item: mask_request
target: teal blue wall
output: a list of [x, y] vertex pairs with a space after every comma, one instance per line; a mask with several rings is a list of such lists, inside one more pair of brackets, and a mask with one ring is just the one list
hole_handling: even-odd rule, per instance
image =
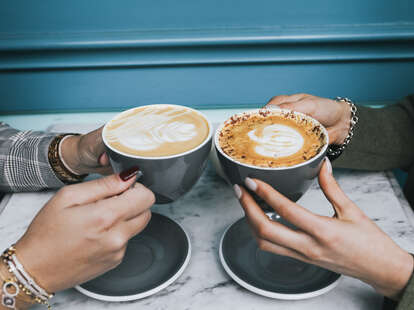
[[171, 1], [163, 0], [141, 1], [57, 1], [45, 0], [41, 1], [1, 1], [0, 6], [0, 113], [30, 112], [118, 110], [137, 105], [153, 103], [173, 103], [199, 107], [257, 106], [264, 104], [272, 95], [306, 92], [329, 97], [340, 95], [352, 97], [356, 101], [371, 104], [391, 103], [414, 90], [414, 0], [321, 1], [275, 0], [238, 1], [220, 0], [201, 1], [191, 0]]

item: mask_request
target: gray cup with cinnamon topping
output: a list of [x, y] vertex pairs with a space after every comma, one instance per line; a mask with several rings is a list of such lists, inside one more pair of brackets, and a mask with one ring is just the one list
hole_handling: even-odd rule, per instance
[[291, 200], [296, 201], [305, 193], [319, 172], [323, 162], [329, 142], [328, 134], [325, 128], [316, 120], [302, 113], [280, 109], [276, 110], [260, 109], [247, 112], [235, 114], [218, 127], [215, 134], [215, 147], [221, 167], [231, 184], [243, 184], [246, 177], [259, 179], [269, 184]]

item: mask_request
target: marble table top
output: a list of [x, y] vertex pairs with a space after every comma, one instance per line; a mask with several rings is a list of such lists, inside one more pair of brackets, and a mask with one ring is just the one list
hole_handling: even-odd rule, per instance
[[[236, 284], [225, 272], [220, 263], [218, 256], [218, 249], [220, 238], [227, 227], [244, 215], [230, 187], [217, 175], [211, 163], [201, 178], [191, 191], [179, 200], [171, 204], [154, 206], [152, 210], [170, 217], [182, 224], [190, 236], [192, 247], [192, 255], [190, 263], [180, 278], [167, 288], [152, 296], [133, 302], [111, 303], [91, 299], [72, 289], [59, 292], [53, 300], [53, 309], [83, 309], [87, 310], [104, 309], [149, 309], [153, 310], [170, 309], [264, 309], [381, 309], [382, 299], [371, 287], [356, 279], [344, 276], [338, 286], [326, 294], [310, 299], [295, 301], [276, 300], [260, 296], [250, 292]], [[394, 240], [408, 251], [414, 252], [414, 216], [392, 174], [385, 172], [366, 172], [334, 169], [334, 174], [341, 186], [354, 202]], [[4, 206], [0, 205], [0, 237], [0, 248], [5, 248], [18, 239], [22, 235], [34, 216], [55, 192], [47, 192], [14, 194], [2, 200]], [[298, 203], [316, 213], [327, 215], [333, 215], [331, 207], [315, 181], [308, 192], [302, 197]], [[44, 309], [37, 305], [34, 309]]]

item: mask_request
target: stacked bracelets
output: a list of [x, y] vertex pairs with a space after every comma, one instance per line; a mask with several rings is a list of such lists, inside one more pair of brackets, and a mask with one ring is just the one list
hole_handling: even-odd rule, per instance
[[1, 257], [3, 263], [10, 273], [10, 277], [5, 277], [0, 272], [0, 279], [1, 289], [0, 293], [1, 299], [1, 304], [6, 307], [12, 309], [17, 309], [17, 302], [20, 301], [27, 304], [40, 304], [47, 305], [48, 309], [51, 309], [49, 301], [54, 295], [47, 292], [41, 287], [36, 282], [25, 270], [21, 263], [19, 261], [16, 255], [16, 249], [12, 246], [5, 250]]
[[68, 184], [76, 183], [81, 181], [88, 175], [79, 175], [72, 171], [64, 161], [61, 155], [61, 144], [67, 137], [80, 134], [75, 134], [69, 133], [67, 134], [62, 134], [55, 137], [50, 144], [48, 152], [48, 156], [49, 162], [58, 177], [63, 183]]

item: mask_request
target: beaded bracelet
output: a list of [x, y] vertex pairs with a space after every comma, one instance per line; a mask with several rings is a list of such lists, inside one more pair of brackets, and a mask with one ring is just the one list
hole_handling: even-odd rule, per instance
[[[3, 262], [8, 268], [9, 273], [14, 275], [8, 279], [5, 279], [2, 288], [2, 304], [6, 307], [13, 309], [16, 309], [16, 301], [22, 293], [21, 300], [32, 304], [42, 304], [47, 306], [49, 310], [52, 309], [49, 300], [55, 295], [47, 292], [37, 284], [35, 280], [27, 273], [22, 265], [19, 261], [16, 255], [16, 250], [14, 246], [11, 246], [3, 252], [1, 257]], [[29, 298], [25, 300], [24, 296]]]
[[82, 181], [87, 175], [79, 175], [75, 174], [68, 169], [60, 157], [59, 152], [60, 148], [60, 144], [64, 137], [71, 135], [80, 135], [78, 134], [69, 133], [67, 134], [62, 134], [55, 137], [50, 144], [48, 152], [48, 156], [49, 162], [57, 175], [61, 181], [68, 184], [75, 183]]

